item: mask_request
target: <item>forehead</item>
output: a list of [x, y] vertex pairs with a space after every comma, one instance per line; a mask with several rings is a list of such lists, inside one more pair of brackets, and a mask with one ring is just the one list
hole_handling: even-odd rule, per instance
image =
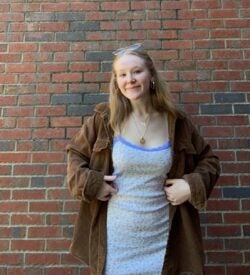
[[114, 65], [114, 69], [115, 71], [122, 70], [128, 70], [133, 68], [134, 67], [144, 67], [145, 65], [144, 59], [143, 59], [140, 57], [130, 54], [124, 54], [115, 61]]

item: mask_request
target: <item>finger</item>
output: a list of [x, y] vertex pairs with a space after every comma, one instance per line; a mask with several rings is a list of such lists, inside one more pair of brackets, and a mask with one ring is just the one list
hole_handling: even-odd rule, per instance
[[110, 185], [109, 188], [110, 186], [109, 191], [110, 195], [113, 195], [117, 193], [117, 188]]
[[174, 181], [170, 179], [167, 179], [165, 182], [165, 186], [167, 187], [171, 187], [174, 183]]
[[114, 181], [116, 178], [116, 176], [114, 175], [104, 175], [104, 180], [107, 181]]

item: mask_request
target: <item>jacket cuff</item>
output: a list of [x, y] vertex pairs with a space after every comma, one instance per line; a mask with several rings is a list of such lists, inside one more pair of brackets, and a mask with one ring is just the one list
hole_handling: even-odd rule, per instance
[[206, 198], [206, 192], [202, 178], [200, 174], [198, 173], [190, 173], [192, 174], [187, 174], [183, 176], [183, 179], [187, 181], [190, 187], [191, 192], [191, 196], [190, 203], [197, 209], [201, 209], [205, 207], [207, 199]]
[[90, 170], [88, 174], [85, 187], [82, 191], [82, 196], [85, 201], [89, 202], [95, 199], [98, 192], [103, 183], [104, 179], [104, 174], [101, 172]]

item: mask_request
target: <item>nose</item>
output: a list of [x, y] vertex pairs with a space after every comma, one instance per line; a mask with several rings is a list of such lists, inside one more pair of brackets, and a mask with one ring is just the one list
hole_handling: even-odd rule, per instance
[[136, 80], [133, 75], [134, 74], [130, 74], [129, 76], [128, 74], [128, 81], [132, 83], [134, 83]]

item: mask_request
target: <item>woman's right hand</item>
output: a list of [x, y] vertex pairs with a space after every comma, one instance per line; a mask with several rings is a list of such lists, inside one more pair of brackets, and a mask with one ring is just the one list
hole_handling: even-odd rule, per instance
[[116, 176], [110, 175], [104, 175], [104, 181], [102, 186], [97, 194], [97, 199], [103, 201], [108, 201], [111, 197], [117, 193], [117, 189], [114, 185], [113, 182], [116, 178]]

